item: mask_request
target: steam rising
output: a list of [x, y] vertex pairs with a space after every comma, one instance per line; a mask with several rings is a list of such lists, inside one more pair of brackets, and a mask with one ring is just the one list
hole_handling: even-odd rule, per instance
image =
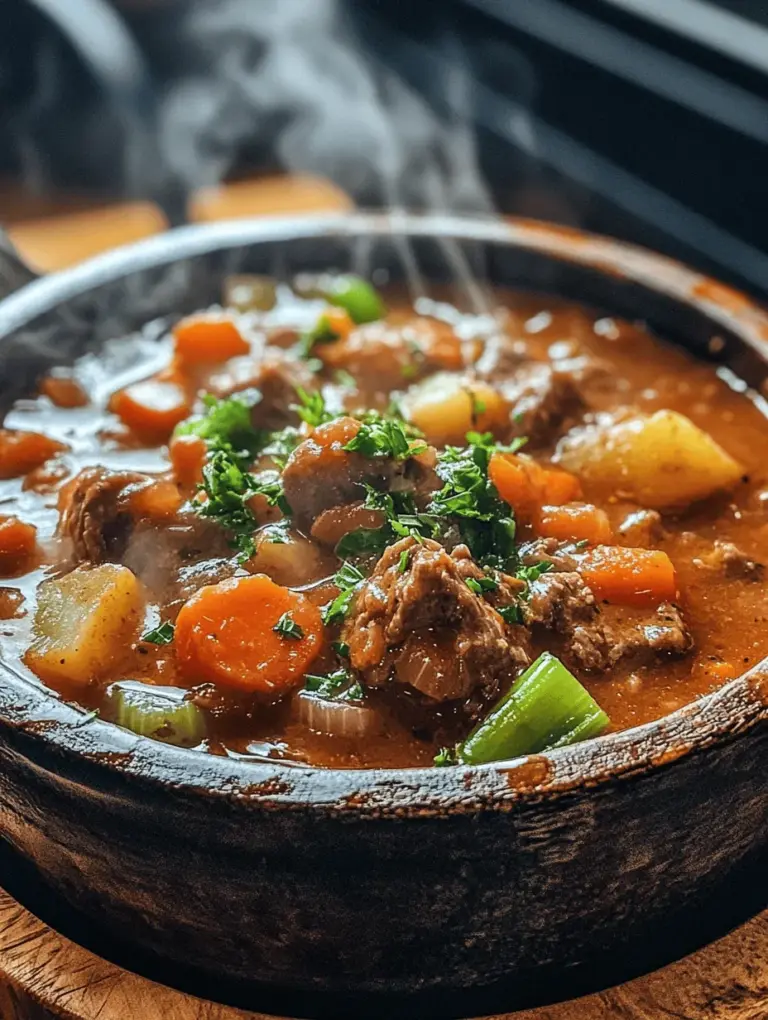
[[268, 145], [285, 169], [312, 172], [332, 179], [365, 205], [489, 213], [493, 207], [478, 168], [475, 140], [468, 113], [469, 77], [458, 41], [454, 39], [444, 97], [451, 114], [441, 119], [415, 91], [361, 50], [340, 0], [225, 0], [214, 5], [193, 4], [182, 25], [176, 45], [188, 54], [190, 72], [172, 82], [160, 102], [160, 136], [168, 165], [188, 187], [218, 182], [232, 169], [240, 155], [253, 149], [254, 139]]

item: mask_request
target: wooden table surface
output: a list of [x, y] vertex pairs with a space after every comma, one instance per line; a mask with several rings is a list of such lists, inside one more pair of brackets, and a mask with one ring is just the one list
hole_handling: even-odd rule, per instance
[[[5, 1020], [212, 1020], [264, 1020], [264, 1015], [205, 1002], [145, 979], [106, 962], [52, 930], [0, 890], [0, 1019]], [[544, 1008], [519, 1012], [495, 1020], [692, 1020], [766, 1020], [768, 1016], [768, 910], [754, 920], [696, 954], [655, 973], [606, 992]]]
[[[193, 1020], [256, 1020], [263, 1015], [208, 1003], [139, 977], [103, 960], [52, 930], [0, 889], [0, 1020]], [[512, 1014], [518, 1020], [768, 1020], [768, 912], [698, 953], [653, 974], [608, 991], [568, 1003]], [[77, 195], [41, 200], [25, 195], [16, 186], [0, 184], [0, 218], [24, 256], [40, 271], [52, 271], [104, 250], [164, 230], [165, 222], [156, 208], [140, 203], [95, 206]], [[198, 222], [239, 216], [299, 212], [341, 211], [350, 207], [348, 198], [327, 182], [305, 177], [264, 179], [199, 193], [190, 200], [189, 218]]]

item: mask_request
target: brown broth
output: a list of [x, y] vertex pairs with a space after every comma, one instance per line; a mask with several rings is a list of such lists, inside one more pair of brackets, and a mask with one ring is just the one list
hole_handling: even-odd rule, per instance
[[[526, 295], [499, 294], [508, 311], [507, 332], [526, 343], [530, 359], [556, 362], [589, 354], [607, 364], [612, 385], [590, 391], [590, 403], [598, 411], [629, 404], [643, 412], [672, 408], [688, 416], [744, 465], [746, 478], [732, 493], [696, 505], [686, 512], [665, 515], [665, 535], [657, 546], [667, 552], [677, 569], [683, 610], [695, 640], [694, 652], [677, 660], [659, 659], [651, 666], [620, 666], [606, 675], [579, 677], [608, 714], [617, 730], [659, 718], [717, 687], [730, 676], [742, 673], [768, 654], [768, 623], [763, 584], [728, 579], [695, 563], [719, 539], [733, 542], [758, 562], [768, 562], [768, 468], [764, 453], [768, 431], [762, 403], [748, 395], [738, 380], [657, 340], [637, 325], [610, 319], [596, 320], [588, 310]], [[284, 705], [271, 706], [223, 695], [211, 713], [211, 751], [218, 753], [277, 758], [332, 767], [429, 765], [439, 744], [463, 734], [452, 707], [441, 708], [442, 723], [428, 735], [408, 715], [396, 714], [386, 696], [374, 691], [373, 703], [381, 718], [380, 732], [360, 742], [322, 736], [299, 724]], [[163, 448], [145, 448], [135, 442], [106, 408], [108, 394], [127, 383], [148, 376], [168, 360], [171, 340], [149, 335], [109, 344], [102, 357], [83, 358], [76, 371], [77, 382], [92, 400], [86, 407], [59, 408], [44, 396], [22, 401], [7, 415], [4, 426], [43, 432], [66, 443], [70, 449], [57, 460], [69, 477], [88, 465], [156, 472], [167, 469]], [[56, 531], [59, 477], [47, 470], [29, 479], [0, 480], [0, 514], [13, 514], [36, 525], [44, 557]], [[0, 581], [3, 587], [20, 589], [25, 598], [26, 616], [0, 620], [0, 653], [15, 670], [29, 674], [20, 659], [30, 640], [36, 588], [53, 569], [42, 561], [27, 573]], [[171, 648], [140, 645], [120, 676], [180, 686]], [[305, 327], [317, 316], [316, 303], [298, 301], [283, 290], [276, 310], [255, 323]], [[615, 527], [635, 505], [585, 484], [585, 497], [605, 508]], [[100, 707], [103, 684], [81, 689], [59, 693], [88, 707]], [[347, 395], [341, 386], [328, 386], [326, 398], [343, 403]], [[403, 305], [391, 314], [392, 322], [406, 320], [411, 311]], [[157, 622], [157, 606], [147, 608], [147, 627]], [[473, 319], [462, 322], [468, 336], [474, 331]]]

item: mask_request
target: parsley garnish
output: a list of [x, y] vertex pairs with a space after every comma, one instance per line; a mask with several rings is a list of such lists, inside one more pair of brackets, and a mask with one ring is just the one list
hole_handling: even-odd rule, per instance
[[377, 529], [360, 528], [346, 534], [340, 539], [335, 549], [336, 555], [342, 558], [363, 556], [370, 553], [381, 553], [392, 540], [392, 532], [385, 526]]
[[168, 621], [166, 621], [142, 635], [141, 641], [158, 645], [165, 645], [169, 644], [173, 641], [174, 633], [174, 625]]
[[481, 434], [470, 432], [467, 436], [468, 445], [464, 448], [448, 447], [438, 457], [437, 473], [444, 483], [443, 488], [434, 495], [427, 509], [437, 516], [455, 518], [462, 538], [469, 547], [474, 559], [483, 566], [508, 570], [516, 565], [515, 521], [509, 506], [499, 496], [488, 474], [490, 459], [493, 453], [500, 449], [509, 452], [520, 447], [521, 442], [500, 448], [490, 433]]
[[303, 438], [298, 429], [292, 426], [288, 426], [279, 431], [272, 432], [267, 443], [261, 451], [263, 455], [268, 456], [282, 469], [291, 453], [299, 444]]
[[410, 549], [403, 549], [400, 554], [398, 564], [398, 573], [403, 574], [405, 573], [408, 567], [410, 555]]
[[301, 640], [304, 636], [303, 629], [295, 622], [291, 616], [290, 612], [284, 612], [272, 629], [276, 633], [285, 639]]
[[466, 578], [466, 583], [472, 592], [479, 595], [488, 592], [498, 590], [499, 585], [497, 580], [489, 576], [485, 576], [479, 579], [470, 577]]
[[301, 386], [297, 386], [296, 390], [300, 403], [291, 405], [291, 409], [296, 411], [300, 419], [312, 427], [316, 427], [338, 417], [327, 410], [322, 393], [318, 391], [308, 392]]
[[351, 683], [352, 675], [348, 669], [342, 667], [327, 675], [306, 674], [305, 679], [305, 690], [325, 698], [349, 700], [361, 700], [364, 696], [363, 687], [358, 683]]
[[350, 650], [349, 646], [346, 642], [338, 641], [332, 641], [331, 646], [340, 658], [349, 658]]
[[211, 519], [233, 535], [232, 545], [240, 551], [241, 559], [247, 559], [255, 553], [253, 534], [258, 526], [258, 522], [246, 501], [255, 493], [252, 487], [253, 479], [243, 471], [237, 459], [230, 451], [218, 450], [203, 469], [203, 489], [208, 497], [206, 501], [194, 502], [194, 507], [201, 516]]
[[437, 766], [445, 766], [457, 764], [458, 760], [457, 752], [455, 748], [442, 747], [434, 757], [434, 764]]
[[340, 334], [335, 331], [332, 327], [329, 319], [326, 314], [322, 314], [313, 328], [304, 333], [300, 338], [299, 349], [300, 355], [304, 358], [309, 358], [312, 351], [315, 345], [333, 342], [340, 338]]
[[251, 409], [262, 400], [261, 391], [252, 388], [240, 392], [226, 399], [219, 399], [207, 393], [202, 399], [206, 409], [204, 415], [193, 417], [179, 424], [174, 435], [196, 435], [205, 440], [211, 450], [224, 450], [232, 452], [244, 466], [251, 462], [267, 441], [267, 433], [253, 427], [251, 421]]
[[349, 452], [358, 452], [369, 459], [378, 456], [389, 456], [399, 461], [426, 451], [427, 447], [426, 442], [412, 439], [408, 432], [413, 432], [402, 421], [377, 416], [367, 416], [367, 420], [363, 420], [357, 433], [343, 448]]
[[341, 589], [340, 594], [323, 608], [322, 615], [325, 625], [343, 622], [350, 609], [355, 594], [360, 584], [365, 580], [365, 576], [359, 569], [349, 562], [345, 562], [334, 576], [334, 584]]

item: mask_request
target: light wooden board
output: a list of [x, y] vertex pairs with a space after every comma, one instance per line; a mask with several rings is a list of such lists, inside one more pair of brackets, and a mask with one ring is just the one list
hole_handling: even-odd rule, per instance
[[[108, 963], [50, 929], [5, 893], [0, 892], [0, 1019], [5, 1020], [158, 1020], [266, 1020], [263, 1015], [208, 1003], [157, 984]], [[651, 975], [606, 992], [559, 1005], [513, 1014], [503, 1020], [669, 1020], [762, 1020], [768, 1019], [768, 910], [753, 921], [696, 954]]]

